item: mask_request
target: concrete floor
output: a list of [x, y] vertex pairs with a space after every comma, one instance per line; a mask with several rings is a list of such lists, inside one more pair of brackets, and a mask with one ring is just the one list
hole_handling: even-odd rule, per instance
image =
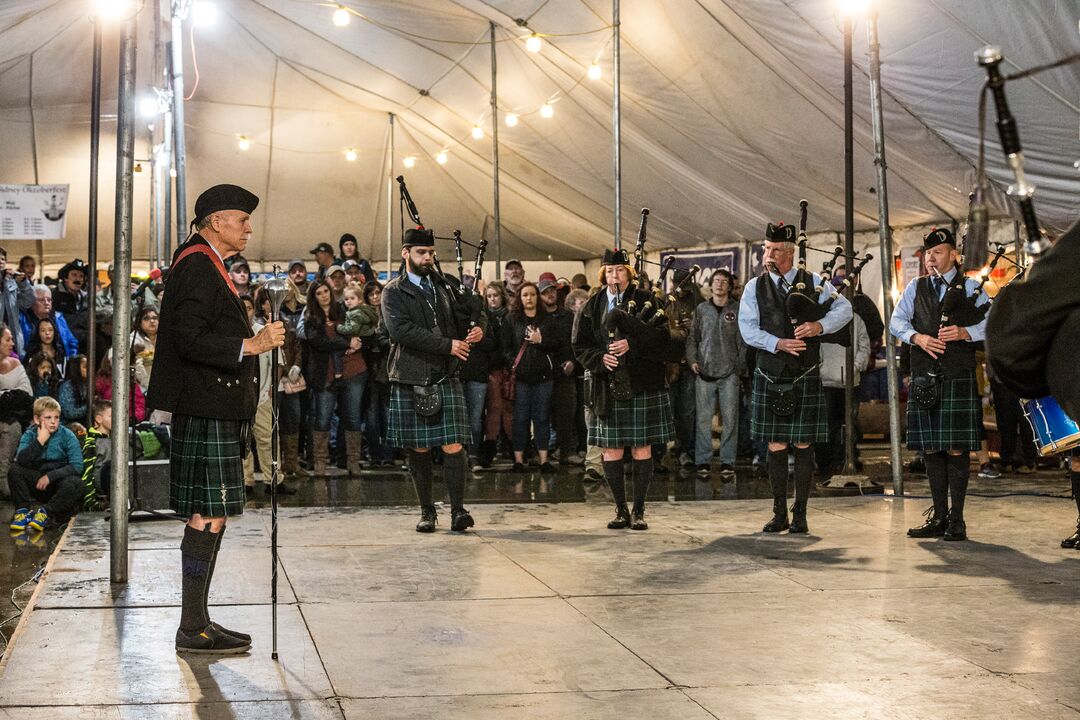
[[[591, 503], [474, 506], [477, 530], [461, 537], [448, 533], [446, 512], [438, 533], [425, 536], [414, 533], [415, 511], [398, 508], [285, 508], [281, 511], [280, 662], [270, 660], [268, 511], [257, 507], [231, 523], [211, 598], [215, 620], [255, 635], [254, 653], [217, 660], [178, 658], [171, 647], [179, 613], [179, 525], [173, 522], [132, 524], [129, 585], [109, 586], [107, 527], [98, 515], [83, 514], [68, 533], [0, 675], [0, 718], [44, 714], [50, 718], [508, 718], [514, 720], [558, 718], [1080, 718], [1080, 684], [1075, 682], [1080, 636], [1076, 631], [1080, 553], [1057, 547], [1076, 515], [1072, 501], [1046, 497], [970, 498], [968, 511], [970, 542], [912, 541], [903, 532], [921, 520], [924, 500], [882, 497], [814, 498], [809, 516], [811, 536], [764, 536], [758, 532], [769, 514], [767, 501], [656, 502], [649, 507], [650, 532], [608, 531], [609, 506]], [[1064, 481], [1043, 480], [1046, 491], [1064, 492]]]

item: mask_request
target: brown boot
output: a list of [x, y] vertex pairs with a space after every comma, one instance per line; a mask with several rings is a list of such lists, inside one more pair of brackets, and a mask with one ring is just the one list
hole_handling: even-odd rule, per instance
[[300, 475], [298, 452], [299, 448], [299, 438], [298, 434], [281, 435], [282, 470], [285, 476], [290, 476], [294, 477]]
[[329, 457], [329, 451], [328, 447], [329, 439], [329, 433], [325, 432], [313, 431], [312, 458], [312, 476], [317, 477], [326, 477]]
[[359, 477], [361, 474], [361, 455], [362, 433], [358, 431], [345, 431], [344, 434], [346, 446], [346, 456], [347, 460], [348, 474], [353, 477]]

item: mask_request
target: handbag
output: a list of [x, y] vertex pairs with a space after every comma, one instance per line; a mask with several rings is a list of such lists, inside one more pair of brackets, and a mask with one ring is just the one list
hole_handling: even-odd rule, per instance
[[505, 401], [510, 402], [514, 401], [516, 390], [516, 371], [521, 361], [526, 348], [527, 342], [523, 342], [516, 356], [509, 373], [503, 376], [501, 388], [501, 396]]
[[442, 396], [438, 384], [432, 385], [413, 385], [414, 399], [414, 405], [416, 413], [422, 417], [433, 417], [442, 411]]
[[941, 389], [941, 376], [936, 374], [914, 376], [911, 381], [910, 394], [920, 408], [925, 409], [932, 409], [937, 405], [940, 399]]

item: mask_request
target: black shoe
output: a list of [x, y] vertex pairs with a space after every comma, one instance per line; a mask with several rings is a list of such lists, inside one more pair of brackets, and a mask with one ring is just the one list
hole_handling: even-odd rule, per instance
[[907, 468], [909, 472], [919, 474], [925, 474], [926, 470], [924, 459], [920, 457], [916, 457], [909, 463]]
[[250, 644], [251, 642], [251, 636], [242, 632], [230, 630], [222, 626], [215, 622], [211, 621], [210, 625], [220, 632], [238, 639]]
[[516, 474], [521, 474], [526, 472], [526, 469], [523, 463], [518, 462], [514, 462], [510, 472]]
[[669, 472], [667, 467], [659, 460], [654, 462], [654, 467], [653, 471], [655, 475], [664, 475]]
[[598, 471], [593, 468], [588, 468], [584, 474], [584, 479], [595, 482], [603, 482], [604, 478]]
[[540, 474], [554, 474], [556, 471], [556, 467], [549, 461], [544, 461], [540, 466]]
[[788, 532], [791, 534], [805, 534], [809, 532], [806, 517], [806, 510], [805, 506], [800, 507], [797, 503], [792, 508], [792, 517]]
[[730, 464], [721, 464], [720, 473], [723, 476], [735, 476], [735, 471], [734, 467]]
[[961, 514], [954, 511], [950, 513], [947, 528], [943, 535], [943, 540], [950, 541], [960, 541], [967, 540], [966, 525]]
[[434, 506], [426, 506], [422, 508], [422, 516], [420, 521], [416, 526], [416, 531], [422, 533], [434, 533], [437, 523], [437, 514]]
[[451, 530], [455, 532], [463, 532], [475, 525], [474, 520], [469, 512], [463, 508], [452, 510]]
[[[279, 483], [277, 486], [277, 493], [279, 496], [284, 495], [293, 495], [297, 494], [298, 490], [290, 487], [284, 483]], [[271, 484], [265, 484], [264, 493], [267, 497], [271, 495]]]
[[710, 474], [710, 468], [708, 464], [697, 464], [696, 475], [699, 477], [704, 478], [708, 478]]
[[201, 631], [197, 631], [190, 634], [178, 629], [175, 638], [175, 649], [178, 654], [205, 654], [228, 655], [247, 653], [251, 646], [250, 639], [246, 641], [238, 637], [226, 633], [218, 629], [214, 624], [210, 624]]
[[636, 509], [631, 513], [630, 528], [632, 530], [639, 531], [648, 530], [648, 525], [644, 519], [644, 509]]
[[255, 487], [246, 485], [244, 486], [245, 496], [245, 500], [250, 500], [255, 492]]
[[1070, 536], [1062, 540], [1060, 544], [1062, 548], [1075, 549], [1080, 549], [1080, 517], [1078, 520], [1076, 531]]
[[608, 522], [607, 527], [609, 529], [625, 529], [630, 526], [631, 522], [630, 513], [625, 505], [618, 505], [616, 511], [616, 515], [614, 519]]
[[763, 532], [768, 533], [777, 533], [786, 530], [790, 528], [785, 497], [774, 498], [773, 517], [763, 528]]
[[927, 520], [923, 525], [907, 530], [907, 536], [913, 538], [924, 538], [941, 537], [945, 535], [948, 524], [947, 516], [938, 517], [935, 513], [933, 506], [923, 513]]

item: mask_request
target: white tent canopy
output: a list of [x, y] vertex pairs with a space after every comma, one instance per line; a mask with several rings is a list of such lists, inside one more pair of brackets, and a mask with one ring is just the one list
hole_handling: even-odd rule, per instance
[[[613, 242], [610, 3], [593, 0], [342, 0], [355, 14], [346, 28], [331, 23], [332, 5], [304, 0], [216, 0], [218, 21], [205, 28], [185, 26], [188, 216], [199, 190], [221, 181], [245, 185], [262, 198], [249, 258], [284, 261], [349, 230], [369, 257], [385, 258], [389, 115], [396, 114], [394, 174], [404, 173], [425, 222], [441, 233], [460, 227], [466, 238], [492, 237], [492, 202], [489, 21], [496, 23], [500, 113], [520, 112], [518, 127], [501, 126], [503, 259], [589, 258]], [[623, 229], [631, 243], [639, 207], [651, 207], [650, 244], [653, 248], [688, 248], [757, 239], [769, 220], [794, 220], [799, 198], [810, 200], [812, 231], [843, 228], [842, 36], [831, 0], [622, 0]], [[977, 97], [986, 73], [973, 61], [973, 51], [990, 42], [1003, 47], [1006, 73], [1080, 51], [1077, 3], [958, 0], [879, 0], [891, 220], [896, 227], [963, 218], [977, 151]], [[85, 255], [92, 30], [89, 0], [5, 0], [0, 6], [0, 183], [71, 183], [67, 237], [44, 246], [47, 263]], [[1060, 230], [1077, 215], [1080, 74], [1074, 65], [1008, 85], [1043, 223]], [[859, 230], [873, 230], [878, 218], [863, 24], [855, 36], [855, 224]], [[115, 24], [105, 29], [100, 256], [112, 255], [117, 45]], [[165, 82], [154, 74], [154, 0], [144, 0], [139, 13], [138, 85], [142, 94]], [[146, 258], [149, 233], [149, 172], [136, 176], [135, 258]], [[1000, 187], [1009, 182], [990, 112], [989, 174]], [[526, 52], [517, 18], [547, 38], [540, 53]], [[150, 157], [150, 131], [139, 130], [136, 157]], [[603, 79], [589, 80], [585, 71], [598, 58]], [[553, 100], [554, 118], [542, 118], [537, 109]], [[30, 243], [10, 243], [9, 252], [31, 251]], [[240, 134], [252, 140], [250, 151], [237, 149]], [[482, 141], [469, 135], [477, 123], [486, 130]], [[411, 171], [401, 166], [406, 154], [418, 160]], [[439, 150], [449, 151], [445, 166], [433, 160]], [[999, 192], [994, 214], [1007, 213]], [[347, 148], [356, 148], [358, 160], [345, 161]]]

